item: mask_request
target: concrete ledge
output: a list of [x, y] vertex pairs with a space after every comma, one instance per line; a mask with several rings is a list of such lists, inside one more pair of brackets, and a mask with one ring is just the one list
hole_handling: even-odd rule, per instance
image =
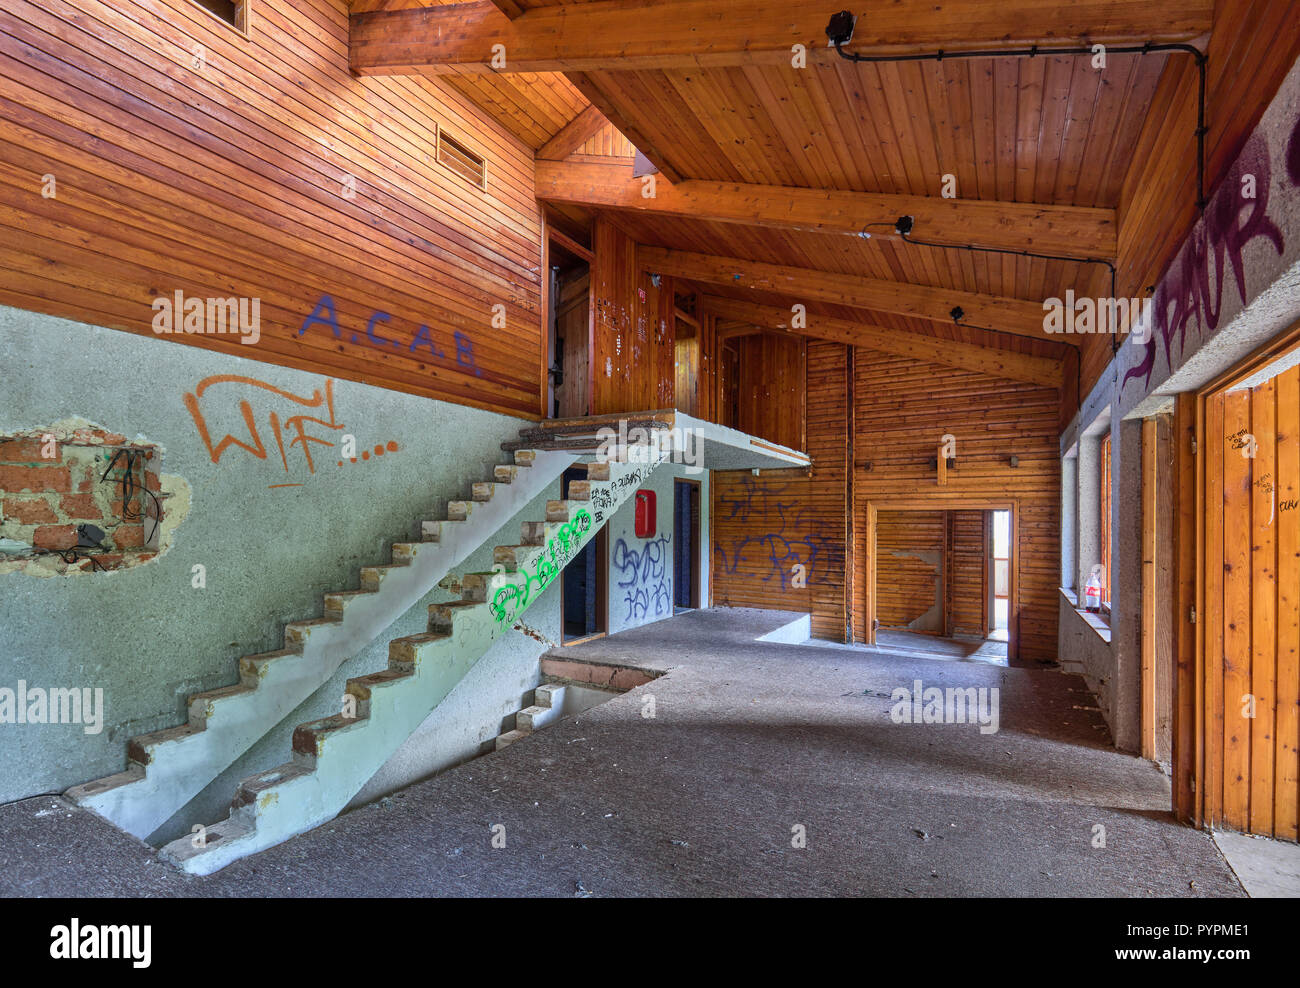
[[793, 621], [757, 638], [756, 641], [789, 644], [801, 644], [811, 639], [811, 614], [803, 614]]
[[542, 656], [541, 669], [543, 675], [576, 682], [608, 687], [624, 691], [643, 685], [659, 677], [662, 673], [656, 671], [606, 663], [586, 662]]

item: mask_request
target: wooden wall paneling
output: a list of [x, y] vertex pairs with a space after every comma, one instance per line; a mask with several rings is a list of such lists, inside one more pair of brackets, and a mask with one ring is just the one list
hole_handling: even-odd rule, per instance
[[806, 342], [803, 338], [772, 333], [756, 333], [736, 339], [739, 406], [735, 427], [750, 434], [802, 451], [806, 444]]
[[1198, 566], [1197, 528], [1197, 456], [1192, 452], [1197, 440], [1197, 402], [1194, 395], [1185, 392], [1176, 397], [1170, 443], [1173, 460], [1171, 491], [1175, 499], [1176, 520], [1174, 529], [1175, 589], [1171, 603], [1171, 626], [1175, 635], [1172, 692], [1172, 779], [1173, 809], [1178, 818], [1195, 826], [1201, 816], [1196, 800], [1200, 770], [1199, 759], [1198, 700], [1200, 684], [1196, 635], [1205, 622], [1191, 623], [1191, 614], [1197, 608]]
[[635, 262], [635, 244], [622, 228], [601, 214], [593, 225], [593, 295], [595, 307], [593, 369], [592, 414], [599, 415], [672, 407], [675, 395], [675, 324], [672, 279], [664, 276], [657, 287], [648, 273], [639, 270]]
[[1254, 717], [1241, 724], [1249, 736], [1248, 828], [1250, 832], [1272, 835], [1274, 822], [1274, 709], [1276, 697], [1277, 585], [1276, 537], [1279, 525], [1277, 500], [1276, 453], [1277, 422], [1274, 379], [1270, 379], [1249, 391], [1250, 432], [1256, 439], [1255, 455], [1251, 461], [1249, 500], [1251, 528], [1233, 532], [1234, 539], [1247, 542], [1247, 575], [1251, 583], [1247, 620], [1250, 631], [1250, 658], [1247, 691], [1253, 698]]
[[563, 379], [559, 394], [559, 419], [589, 415], [591, 307], [589, 270], [572, 273], [562, 281], [557, 302], [557, 335], [563, 342]]
[[[316, 0], [268, 0], [260, 5], [251, 43], [239, 38], [199, 8], [182, 0], [49, 0], [39, 5], [19, 0], [0, 13], [0, 71], [6, 75], [6, 101], [0, 103], [0, 179], [14, 191], [1, 223], [11, 231], [0, 266], [0, 295], [6, 303], [152, 336], [152, 297], [179, 287], [189, 295], [262, 298], [262, 339], [254, 351], [229, 337], [171, 336], [172, 340], [503, 411], [533, 416], [538, 408], [538, 380], [518, 359], [541, 352], [540, 216], [531, 191], [529, 152], [458, 94], [433, 80], [387, 80], [363, 87], [346, 72], [346, 13]], [[485, 196], [434, 162], [431, 150], [439, 122], [488, 155], [493, 179]], [[301, 323], [324, 293], [334, 297], [341, 337], [317, 326], [299, 337]], [[200, 71], [171, 70], [198, 42], [210, 59]], [[60, 195], [46, 200], [31, 175], [57, 174]], [[391, 315], [378, 329], [374, 345], [362, 333], [377, 310]], [[490, 327], [492, 304], [506, 305], [506, 329]], [[412, 348], [423, 324], [429, 325], [435, 345]], [[473, 348], [473, 364], [453, 338], [458, 331]], [[355, 196], [341, 194], [348, 174], [356, 178]]]
[[1142, 566], [1141, 601], [1140, 728], [1140, 751], [1143, 757], [1153, 761], [1156, 757], [1155, 696], [1155, 636], [1157, 624], [1156, 581], [1156, 513], [1158, 509], [1156, 477], [1156, 419], [1148, 418], [1142, 424], [1141, 502]]
[[877, 619], [881, 628], [913, 630], [936, 635], [943, 633], [946, 592], [945, 569], [946, 511], [896, 511], [883, 509], [879, 511], [876, 533]]
[[[859, 354], [855, 366], [855, 500], [858, 504], [906, 497], [940, 506], [945, 496], [1003, 500], [1012, 492], [1018, 502], [1014, 567], [1019, 569], [1016, 594], [1010, 605], [1010, 633], [1020, 637], [1023, 660], [1051, 660], [1056, 658], [1059, 572], [1059, 453], [1057, 439], [1059, 396], [1056, 388], [1026, 384], [877, 353]], [[957, 466], [949, 470], [947, 486], [939, 488], [930, 462], [945, 432], [957, 438]], [[862, 636], [869, 618], [863, 593], [857, 593], [853, 611], [855, 634]], [[1008, 457], [1016, 454], [1020, 466], [1011, 468]]]
[[[846, 436], [848, 382], [845, 349], [841, 345], [812, 342], [807, 351], [808, 452], [813, 466], [804, 471], [713, 472], [712, 481], [713, 594], [718, 605], [810, 611], [814, 636], [843, 641], [846, 625], [846, 493], [849, 464]], [[793, 565], [805, 565], [807, 587], [794, 587]]]
[[[1225, 448], [1223, 462], [1223, 711], [1223, 823], [1236, 830], [1246, 830], [1249, 824], [1251, 721], [1245, 717], [1244, 706], [1251, 689], [1252, 552], [1252, 462], [1238, 450]], [[1247, 390], [1228, 393], [1224, 400], [1224, 436], [1251, 431], [1251, 395]]]
[[1174, 485], [1171, 418], [1163, 415], [1145, 419], [1142, 424], [1141, 507], [1142, 558], [1141, 615], [1141, 695], [1140, 744], [1143, 757], [1169, 765], [1171, 753], [1173, 685], [1175, 659], [1178, 586], [1174, 528], [1178, 523], [1179, 501]]
[[949, 551], [949, 566], [951, 573], [949, 583], [949, 619], [950, 635], [985, 635], [989, 626], [987, 603], [989, 592], [987, 559], [992, 545], [986, 542], [986, 512], [961, 510], [948, 512], [951, 523], [951, 539]]
[[1275, 809], [1274, 832], [1279, 839], [1300, 841], [1300, 655], [1300, 368], [1292, 368], [1276, 378], [1276, 548], [1277, 567], [1276, 578], [1276, 699], [1274, 763], [1275, 767]]
[[1223, 823], [1224, 675], [1224, 638], [1223, 634], [1225, 573], [1224, 514], [1225, 401], [1221, 393], [1206, 400], [1203, 435], [1205, 440], [1204, 513], [1204, 609], [1198, 619], [1205, 622], [1203, 650], [1203, 693], [1204, 703], [1203, 726], [1203, 824], [1209, 828]]

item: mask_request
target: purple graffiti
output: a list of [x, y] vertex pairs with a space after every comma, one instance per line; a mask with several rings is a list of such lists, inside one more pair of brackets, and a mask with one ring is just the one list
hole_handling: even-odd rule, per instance
[[[1214, 195], [1201, 221], [1196, 225], [1154, 295], [1154, 326], [1142, 361], [1126, 373], [1120, 388], [1136, 377], [1148, 386], [1155, 365], [1157, 340], [1162, 344], [1167, 364], [1173, 366], [1173, 342], [1176, 335], [1180, 352], [1185, 347], [1187, 327], [1194, 319], [1206, 332], [1216, 329], [1223, 309], [1225, 272], [1230, 264], [1243, 305], [1247, 302], [1243, 250], [1256, 239], [1265, 238], [1281, 256], [1285, 243], [1282, 232], [1268, 215], [1271, 169], [1267, 143], [1259, 134], [1249, 140]], [[1244, 177], [1252, 176], [1256, 198], [1247, 198], [1242, 195]]]
[[720, 506], [729, 509], [727, 519], [761, 525], [775, 515], [777, 522], [776, 530], [731, 541], [730, 549], [720, 541], [714, 543], [714, 552], [722, 573], [733, 574], [746, 558], [746, 550], [755, 549], [765, 556], [771, 570], [762, 577], [763, 582], [770, 582], [774, 574], [780, 581], [782, 591], [786, 590], [795, 565], [804, 566], [808, 586], [824, 581], [823, 569], [843, 563], [843, 551], [834, 540], [820, 533], [821, 526], [809, 517], [808, 508], [799, 502], [807, 500], [807, 492], [788, 485], [757, 481], [748, 476], [741, 479], [743, 490], [739, 495], [719, 497]]

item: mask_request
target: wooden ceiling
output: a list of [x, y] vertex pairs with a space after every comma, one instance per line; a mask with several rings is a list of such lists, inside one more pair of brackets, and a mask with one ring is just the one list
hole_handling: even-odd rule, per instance
[[[566, 191], [552, 195], [539, 161], [539, 194], [571, 233], [596, 209], [606, 211], [641, 245], [1036, 303], [1066, 293], [1110, 294], [1105, 266], [902, 243], [889, 227], [898, 214], [917, 215], [914, 237], [949, 244], [976, 243], [1114, 260], [1118, 211], [1124, 201], [1163, 73], [1189, 58], [1176, 54], [1108, 54], [1103, 72], [1090, 55], [959, 58], [919, 62], [853, 63], [827, 48], [824, 26], [841, 4], [782, 0], [665, 0], [654, 4], [619, 0], [478, 0], [397, 25], [353, 20], [353, 68], [363, 73], [431, 72], [449, 79], [522, 141], [539, 151], [593, 105], [657, 166], [682, 204], [675, 212], [633, 201], [630, 168], [618, 179], [575, 171], [617, 148], [620, 135], [611, 129], [578, 147], [559, 169]], [[863, 11], [848, 49], [869, 54], [1177, 40], [1206, 48], [1215, 0], [1058, 0], [858, 0]], [[817, 302], [809, 310], [899, 331], [1057, 359], [1080, 341], [1028, 337], [933, 317]], [[859, 195], [830, 202], [840, 218], [836, 230], [767, 221], [798, 212], [800, 190]], [[777, 304], [794, 294], [701, 282], [709, 294]], [[353, 12], [444, 6], [439, 0], [353, 0]], [[489, 66], [491, 45], [502, 43], [509, 69]], [[805, 46], [803, 67], [791, 65], [792, 43]], [[945, 175], [955, 180], [956, 203], [943, 198]]]

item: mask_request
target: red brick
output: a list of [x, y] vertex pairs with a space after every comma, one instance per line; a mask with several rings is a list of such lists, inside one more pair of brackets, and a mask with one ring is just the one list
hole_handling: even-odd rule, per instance
[[77, 491], [81, 493], [85, 493], [92, 490], [98, 478], [94, 467], [91, 466], [83, 468], [83, 478], [78, 482]]
[[46, 444], [39, 439], [0, 439], [0, 463], [26, 463], [57, 464], [62, 461], [62, 447], [57, 442], [53, 443], [55, 455], [49, 458], [43, 456], [42, 451]]
[[23, 466], [0, 464], [0, 491], [13, 492], [28, 490], [35, 492], [67, 492], [71, 490], [71, 479], [69, 469], [65, 466]]
[[[92, 557], [98, 565], [98, 566], [105, 570], [113, 570], [119, 568], [123, 562], [123, 556], [119, 553], [94, 553]], [[88, 570], [95, 570], [99, 569], [88, 561], [82, 567]]]
[[112, 533], [112, 540], [115, 548], [122, 549], [137, 547], [144, 545], [144, 530], [142, 525], [119, 525]]
[[37, 548], [56, 549], [68, 549], [73, 547], [77, 544], [78, 536], [75, 526], [67, 525], [45, 525], [36, 528], [33, 538], [33, 543]]
[[60, 507], [67, 517], [76, 520], [83, 520], [87, 519], [102, 520], [102, 513], [90, 494], [67, 494], [60, 497]]
[[25, 525], [52, 523], [58, 520], [57, 516], [49, 505], [43, 500], [36, 498], [9, 497], [3, 500], [3, 514], [6, 519], [13, 519]]
[[157, 473], [150, 471], [146, 471], [146, 483], [147, 489], [156, 493], [160, 491], [160, 479]]

